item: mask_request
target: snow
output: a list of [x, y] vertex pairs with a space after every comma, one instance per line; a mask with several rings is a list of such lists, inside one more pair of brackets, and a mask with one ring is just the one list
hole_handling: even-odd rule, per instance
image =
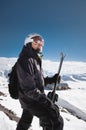
[[[58, 104], [60, 108], [60, 112], [64, 120], [64, 130], [86, 130], [86, 63], [84, 62], [64, 61], [61, 72], [62, 80], [62, 82], [64, 82], [68, 84], [71, 89], [67, 90], [63, 90], [57, 91], [55, 92], [59, 95], [59, 99], [58, 102], [55, 103]], [[0, 103], [3, 107], [4, 106], [10, 110], [12, 110], [16, 115], [20, 117], [22, 113], [22, 109], [18, 100], [15, 100], [10, 97], [8, 91], [7, 86], [8, 82], [7, 75], [11, 68], [14, 63], [16, 62], [17, 58], [6, 58], [2, 57], [1, 59], [0, 57], [0, 92], [2, 92], [6, 95], [1, 95], [0, 98]], [[17, 123], [9, 118], [3, 111], [0, 111], [0, 130], [15, 130], [16, 128]], [[54, 62], [47, 60], [43, 60], [43, 65], [44, 75], [52, 75], [58, 71], [58, 68], [59, 62]], [[39, 119], [36, 117], [34, 117], [31, 128], [28, 130], [42, 130], [42, 129], [39, 125]], [[46, 95], [49, 91], [50, 90], [45, 90]]]
[[12, 121], [1, 111], [0, 112], [0, 130], [15, 130], [16, 128], [16, 122]]

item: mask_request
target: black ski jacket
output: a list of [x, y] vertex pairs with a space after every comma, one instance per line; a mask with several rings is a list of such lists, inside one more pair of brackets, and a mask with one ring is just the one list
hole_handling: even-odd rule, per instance
[[19, 85], [19, 99], [22, 105], [22, 107], [26, 109], [28, 107], [26, 101], [26, 100], [30, 100], [28, 99], [29, 97], [29, 92], [34, 90], [37, 89], [35, 90], [40, 90], [41, 93], [44, 93], [44, 78], [42, 74], [41, 61], [41, 60], [37, 54], [37, 53], [33, 48], [32, 50], [31, 44], [26, 45], [28, 46], [24, 46], [20, 54], [18, 59], [17, 70]]

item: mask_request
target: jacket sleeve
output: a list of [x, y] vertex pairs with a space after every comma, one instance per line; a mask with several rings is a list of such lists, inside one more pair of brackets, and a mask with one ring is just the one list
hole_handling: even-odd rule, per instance
[[56, 83], [56, 82], [60, 83], [61, 78], [62, 77], [58, 75], [60, 74], [56, 73], [54, 76], [50, 77], [46, 76], [48, 77], [44, 78], [45, 86], [48, 84]]
[[48, 77], [48, 75], [45, 79], [44, 77], [45, 86], [48, 84], [52, 84], [53, 82], [53, 81], [52, 77]]

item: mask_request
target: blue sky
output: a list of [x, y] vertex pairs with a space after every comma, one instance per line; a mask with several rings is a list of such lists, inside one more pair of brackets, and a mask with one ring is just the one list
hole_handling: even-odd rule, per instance
[[26, 36], [30, 33], [34, 33], [33, 32], [41, 34], [44, 38], [45, 42], [45, 44], [43, 48], [44, 59], [56, 60], [59, 58], [60, 52], [62, 52], [67, 55], [66, 56], [65, 60], [84, 61], [86, 61], [86, 0], [0, 0], [0, 57], [18, 57], [19, 54], [23, 46], [24, 40]]

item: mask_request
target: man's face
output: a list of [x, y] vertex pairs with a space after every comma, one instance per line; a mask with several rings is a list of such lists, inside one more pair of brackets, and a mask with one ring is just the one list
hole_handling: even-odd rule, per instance
[[37, 42], [35, 41], [33, 42], [32, 43], [32, 48], [37, 51], [40, 52], [42, 51], [43, 43], [42, 41]]

